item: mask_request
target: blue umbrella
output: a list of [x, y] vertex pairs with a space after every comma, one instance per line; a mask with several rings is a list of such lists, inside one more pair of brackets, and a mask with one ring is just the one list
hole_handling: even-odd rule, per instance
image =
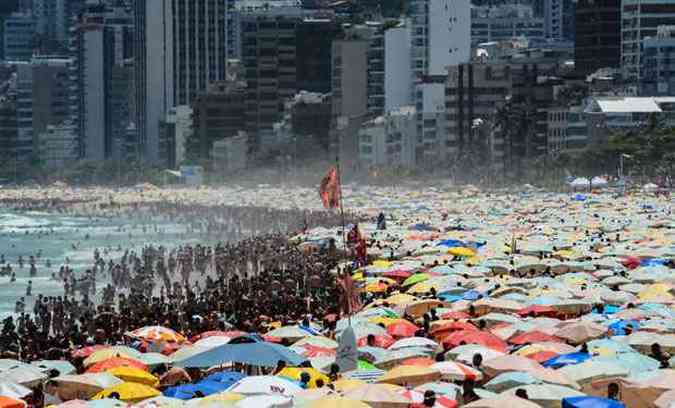
[[209, 381], [227, 385], [228, 387], [246, 376], [245, 374], [239, 372], [233, 371], [223, 371], [221, 372], [217, 372], [206, 377], [203, 381]]
[[185, 400], [194, 398], [196, 393], [199, 392], [204, 396], [206, 396], [224, 391], [232, 385], [228, 384], [229, 385], [205, 380], [195, 384], [187, 384], [168, 388], [163, 393], [164, 396]]
[[294, 352], [287, 347], [277, 344], [261, 341], [256, 341], [251, 343], [235, 344], [224, 344], [194, 355], [183, 360], [175, 361], [173, 365], [181, 367], [204, 368], [220, 365], [229, 362], [248, 364], [256, 366], [275, 367], [279, 361], [283, 361], [292, 366], [298, 366], [307, 359]]
[[446, 239], [439, 242], [436, 246], [456, 247], [464, 247], [465, 245], [463, 241], [451, 239]]
[[575, 397], [568, 397], [562, 399], [562, 408], [625, 408], [624, 404], [618, 401], [605, 398], [590, 396], [577, 396]]
[[636, 320], [620, 320], [613, 323], [607, 327], [616, 335], [626, 335], [626, 328], [630, 328], [634, 332], [639, 330], [639, 322]]
[[576, 353], [571, 353], [559, 355], [543, 362], [541, 366], [548, 368], [552, 368], [557, 369], [568, 365], [577, 364], [581, 363], [591, 358], [590, 354], [581, 352], [574, 352]]
[[465, 292], [462, 297], [465, 300], [476, 300], [480, 298], [481, 294], [481, 293], [475, 290], [470, 290], [466, 292]]

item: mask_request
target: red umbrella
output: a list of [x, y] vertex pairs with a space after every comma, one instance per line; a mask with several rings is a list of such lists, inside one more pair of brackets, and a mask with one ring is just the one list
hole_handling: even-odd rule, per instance
[[85, 358], [97, 351], [104, 349], [109, 348], [112, 346], [104, 345], [93, 345], [91, 346], [83, 347], [72, 351], [70, 355], [74, 358]]
[[137, 360], [120, 357], [114, 357], [99, 362], [89, 367], [86, 371], [88, 373], [97, 373], [106, 371], [109, 369], [122, 366], [129, 367], [137, 368], [146, 371], [148, 367], [147, 365]]
[[512, 344], [519, 345], [529, 344], [541, 342], [562, 342], [562, 340], [558, 338], [539, 331], [533, 331], [531, 332], [523, 333], [519, 335], [515, 336], [507, 341]]
[[332, 348], [318, 346], [310, 344], [304, 344], [298, 347], [304, 349], [304, 352], [298, 353], [307, 358], [328, 357], [334, 357], [336, 354], [336, 349]]
[[445, 348], [452, 348], [464, 344], [477, 344], [502, 352], [506, 352], [509, 346], [500, 338], [488, 332], [476, 330], [462, 330], [450, 334], [443, 339], [442, 343]]
[[260, 337], [262, 337], [264, 341], [272, 343], [281, 343], [281, 339], [276, 337], [264, 334]]
[[402, 281], [406, 279], [413, 274], [412, 273], [412, 272], [404, 270], [393, 270], [387, 272], [382, 275], [385, 277], [390, 278], [398, 281]]
[[552, 351], [546, 350], [542, 350], [544, 351], [541, 351], [526, 355], [525, 357], [531, 359], [540, 363], [542, 363], [545, 361], [558, 356], [559, 354]]
[[557, 313], [555, 309], [549, 306], [541, 305], [532, 305], [521, 309], [516, 313], [522, 317], [526, 317], [531, 315], [536, 316], [541, 316], [554, 317]]
[[468, 313], [461, 311], [450, 311], [440, 315], [441, 320], [442, 319], [449, 320], [461, 320], [468, 319], [471, 317]]
[[231, 331], [207, 331], [197, 335], [191, 338], [191, 341], [194, 342], [204, 338], [219, 336], [220, 337], [236, 338], [247, 334], [246, 332], [235, 330]]
[[436, 325], [430, 329], [430, 334], [437, 338], [441, 338], [452, 332], [460, 331], [465, 330], [480, 330], [470, 322], [460, 321], [456, 322], [452, 322], [439, 325]]
[[414, 336], [419, 329], [416, 325], [405, 320], [401, 320], [391, 324], [387, 328], [387, 333], [393, 337], [397, 338], [410, 337]]
[[[387, 334], [383, 334], [379, 335], [374, 335], [374, 346], [382, 348], [388, 348], [395, 343], [395, 339]], [[367, 335], [359, 339], [357, 343], [359, 347], [367, 346]]]
[[629, 269], [634, 269], [640, 266], [641, 262], [640, 258], [639, 258], [635, 256], [628, 256], [624, 258], [623, 258], [621, 262], [623, 266], [627, 267]]

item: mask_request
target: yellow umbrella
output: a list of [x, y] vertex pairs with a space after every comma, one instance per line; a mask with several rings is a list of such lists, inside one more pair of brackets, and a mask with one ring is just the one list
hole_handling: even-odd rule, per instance
[[366, 384], [363, 380], [343, 378], [336, 381], [332, 384], [335, 390], [340, 392], [347, 391], [351, 389], [359, 387]]
[[92, 399], [94, 400], [110, 398], [111, 394], [115, 393], [119, 396], [119, 400], [130, 403], [135, 403], [143, 400], [161, 395], [161, 393], [156, 389], [146, 385], [137, 383], [126, 382], [113, 387], [105, 389], [97, 394]]
[[418, 299], [414, 296], [408, 294], [398, 293], [400, 294], [395, 294], [385, 299], [389, 304], [400, 305], [406, 304], [414, 302], [414, 301]]
[[356, 400], [335, 396], [327, 396], [329, 397], [322, 398], [315, 400], [308, 405], [307, 404], [307, 408], [370, 408], [370, 406], [363, 402]]
[[372, 264], [374, 267], [381, 268], [391, 268], [389, 267], [393, 266], [393, 262], [381, 259], [377, 259], [379, 260], [375, 260]]
[[124, 358], [133, 359], [137, 359], [137, 357], [129, 353], [128, 353], [110, 348], [111, 349], [105, 349], [99, 350], [93, 353], [83, 361], [83, 366], [87, 367], [99, 362], [113, 358], [119, 357]]
[[470, 257], [472, 257], [476, 255], [476, 253], [473, 249], [465, 247], [452, 247], [448, 249], [448, 253], [455, 256]]
[[316, 381], [320, 379], [325, 383], [323, 384], [327, 384], [331, 381], [327, 376], [321, 373], [317, 370], [313, 368], [297, 367], [287, 367], [277, 374], [277, 376], [288, 378], [293, 380], [300, 381], [302, 373], [306, 373], [310, 375], [309, 388], [316, 388]]
[[409, 386], [415, 386], [440, 379], [441, 373], [437, 370], [427, 367], [403, 365], [399, 365], [386, 373], [378, 379], [378, 382], [385, 383]]
[[663, 299], [664, 300], [669, 300], [673, 298], [673, 296], [670, 292], [673, 286], [666, 284], [660, 283], [650, 285], [638, 293], [638, 297], [643, 301]]
[[407, 292], [410, 293], [415, 294], [419, 294], [426, 293], [431, 291], [431, 288], [436, 288], [434, 289], [438, 290], [438, 285], [431, 284], [427, 282], [421, 282], [412, 286]]
[[401, 319], [391, 318], [382, 316], [379, 316], [368, 319], [369, 322], [375, 324], [382, 324], [386, 327], [400, 320]]
[[443, 305], [440, 301], [433, 299], [426, 299], [417, 301], [407, 304], [406, 309], [406, 313], [414, 318], [420, 317], [431, 309], [439, 307]]
[[152, 387], [156, 387], [160, 384], [158, 378], [151, 374], [145, 371], [133, 367], [119, 366], [105, 371], [110, 374], [126, 382], [137, 383], [147, 385]]
[[193, 406], [213, 407], [214, 406], [224, 406], [233, 405], [237, 402], [245, 398], [245, 396], [241, 394], [229, 392], [223, 392], [214, 394], [213, 394], [203, 398], [192, 400], [190, 405]]
[[357, 272], [352, 275], [352, 279], [355, 281], [361, 281], [365, 279], [363, 272]]

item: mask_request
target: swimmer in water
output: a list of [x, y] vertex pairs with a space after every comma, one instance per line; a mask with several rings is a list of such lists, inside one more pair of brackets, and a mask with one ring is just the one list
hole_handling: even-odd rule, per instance
[[28, 284], [26, 291], [26, 296], [32, 296], [32, 280], [30, 280], [29, 279]]

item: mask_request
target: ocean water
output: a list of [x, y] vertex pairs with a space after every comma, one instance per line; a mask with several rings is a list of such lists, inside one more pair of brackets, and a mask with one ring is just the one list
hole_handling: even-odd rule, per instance
[[[201, 242], [199, 234], [189, 232], [185, 225], [171, 222], [162, 219], [142, 220], [126, 218], [101, 218], [79, 217], [33, 211], [27, 212], [18, 212], [0, 209], [0, 252], [16, 274], [16, 282], [11, 282], [9, 276], [0, 276], [0, 319], [14, 313], [15, 303], [21, 296], [26, 298], [26, 310], [32, 310], [33, 301], [37, 294], [48, 296], [64, 295], [61, 281], [53, 280], [52, 273], [57, 274], [61, 266], [67, 263], [78, 275], [93, 265], [93, 252], [97, 247], [106, 261], [111, 258], [116, 261], [124, 254], [124, 250], [131, 249], [138, 251], [144, 246], [151, 244], [172, 248], [181, 244]], [[36, 260], [37, 276], [30, 277], [30, 265], [28, 261], [31, 255], [36, 256], [39, 250], [42, 256]], [[32, 281], [32, 297], [25, 296], [29, 280]], [[106, 280], [97, 279], [97, 290], [105, 286]], [[19, 256], [23, 257], [24, 265], [21, 269], [18, 262]], [[106, 247], [110, 249], [108, 255], [103, 255], [103, 251]], [[51, 262], [51, 267], [45, 266], [48, 258]], [[118, 245], [122, 250], [118, 252]]]

